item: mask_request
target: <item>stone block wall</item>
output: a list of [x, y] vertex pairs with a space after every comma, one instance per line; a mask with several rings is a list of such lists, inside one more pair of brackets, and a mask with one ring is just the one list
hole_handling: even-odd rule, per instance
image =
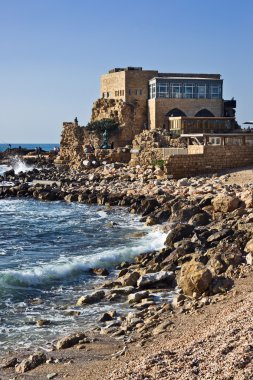
[[[233, 146], [234, 145], [226, 146], [207, 146], [191, 147], [190, 154], [186, 155], [178, 155], [170, 156], [165, 162], [165, 166], [166, 174], [174, 178], [189, 177], [204, 174], [219, 172], [225, 169], [241, 167], [247, 166], [253, 164], [253, 148], [247, 145]], [[203, 153], [201, 155], [201, 148]]]
[[186, 116], [190, 117], [194, 117], [197, 112], [203, 109], [208, 109], [214, 116], [219, 117], [223, 116], [223, 99], [176, 99], [159, 98], [155, 99], [148, 99], [149, 115], [149, 125], [150, 129], [162, 128], [164, 124], [168, 127], [168, 119], [165, 115], [174, 108], [177, 108], [184, 112]]

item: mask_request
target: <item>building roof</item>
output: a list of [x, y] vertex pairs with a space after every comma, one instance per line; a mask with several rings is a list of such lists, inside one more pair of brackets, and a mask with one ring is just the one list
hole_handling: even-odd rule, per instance
[[199, 76], [200, 75], [196, 76], [164, 76], [160, 77], [160, 76], [150, 79], [150, 81], [159, 79], [159, 80], [163, 79], [168, 80], [174, 79], [179, 80], [184, 80], [188, 79], [197, 80], [211, 80], [215, 81], [220, 80], [218, 81], [223, 81], [223, 79], [213, 77], [209, 77]]

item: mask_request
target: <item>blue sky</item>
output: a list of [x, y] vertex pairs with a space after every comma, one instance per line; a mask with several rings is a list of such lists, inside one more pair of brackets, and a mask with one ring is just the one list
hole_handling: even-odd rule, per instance
[[141, 66], [145, 69], [157, 69], [163, 72], [194, 72], [221, 73], [224, 80], [224, 98], [230, 99], [234, 96], [237, 101], [237, 118], [240, 123], [253, 118], [252, 90], [253, 86], [252, 68], [253, 64], [253, 29], [252, 24], [253, 4], [252, 0], [176, 0], [106, 0], [0, 0], [0, 143], [49, 143], [59, 142], [62, 122], [73, 120], [76, 115], [81, 124], [86, 124], [90, 117], [92, 104], [99, 96], [99, 76], [114, 67]]

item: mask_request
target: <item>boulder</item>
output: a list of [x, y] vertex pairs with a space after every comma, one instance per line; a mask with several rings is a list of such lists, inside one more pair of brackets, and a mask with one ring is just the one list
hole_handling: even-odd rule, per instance
[[146, 287], [153, 287], [159, 285], [160, 282], [163, 286], [165, 282], [166, 283], [170, 284], [173, 282], [174, 278], [174, 273], [172, 272], [161, 271], [159, 272], [153, 273], [149, 273], [144, 275], [139, 278], [137, 282], [137, 286], [141, 288]]
[[103, 314], [101, 316], [98, 320], [98, 322], [105, 322], [112, 321], [117, 315], [116, 311], [108, 311], [110, 312], [106, 312]]
[[56, 345], [56, 349], [61, 350], [59, 349], [64, 349], [69, 348], [75, 345], [75, 344], [79, 343], [80, 340], [82, 340], [87, 337], [86, 336], [84, 333], [78, 333], [76, 334], [67, 336], [62, 338], [58, 341], [57, 341]]
[[251, 252], [247, 254], [245, 258], [246, 259], [246, 263], [249, 265], [253, 265], [253, 253]]
[[250, 239], [247, 243], [244, 249], [245, 252], [248, 253], [253, 253], [253, 239]]
[[249, 189], [244, 191], [240, 194], [240, 198], [244, 203], [246, 208], [253, 208], [253, 189]]
[[78, 200], [78, 194], [72, 193], [74, 194], [69, 194], [64, 197], [64, 200], [67, 202], [77, 202]]
[[187, 224], [178, 224], [174, 227], [173, 227], [171, 231], [169, 232], [165, 241], [165, 245], [173, 248], [175, 242], [177, 242], [185, 238], [189, 237], [192, 233], [194, 229], [194, 226]]
[[99, 276], [107, 276], [109, 275], [109, 271], [105, 268], [92, 268], [88, 271], [92, 274]]
[[204, 226], [210, 223], [210, 215], [206, 212], [201, 212], [196, 214], [191, 217], [188, 223], [191, 225], [198, 226]]
[[240, 207], [240, 200], [239, 198], [235, 196], [230, 196], [225, 194], [221, 194], [217, 196], [212, 200], [212, 205], [215, 212], [220, 212], [222, 213], [231, 212]]
[[140, 273], [136, 271], [132, 271], [134, 272], [129, 272], [123, 276], [118, 279], [121, 283], [123, 287], [128, 286], [133, 286], [135, 287], [140, 276]]
[[179, 286], [183, 291], [184, 295], [192, 296], [194, 292], [195, 294], [200, 295], [207, 290], [212, 280], [212, 274], [210, 270], [202, 263], [198, 262], [193, 259], [189, 262], [184, 263], [182, 266], [179, 281]]
[[143, 299], [147, 298], [149, 296], [149, 292], [147, 291], [142, 291], [134, 293], [133, 293], [128, 296], [128, 302], [131, 303], [137, 303], [141, 301]]
[[94, 292], [93, 293], [89, 295], [81, 296], [78, 300], [76, 304], [78, 306], [82, 306], [82, 305], [95, 303], [99, 301], [105, 297], [105, 292], [101, 290]]
[[20, 374], [29, 371], [46, 362], [46, 355], [43, 353], [39, 353], [31, 355], [30, 355], [28, 359], [21, 360], [23, 361], [15, 367], [15, 372]]
[[223, 229], [221, 230], [216, 232], [212, 234], [207, 238], [207, 242], [209, 243], [219, 241], [227, 237], [232, 235], [233, 234], [233, 230], [231, 229]]

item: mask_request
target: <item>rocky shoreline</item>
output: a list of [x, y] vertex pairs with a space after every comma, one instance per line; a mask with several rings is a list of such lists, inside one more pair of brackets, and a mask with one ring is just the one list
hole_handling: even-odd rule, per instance
[[[129, 212], [140, 214], [144, 222], [150, 226], [159, 225], [167, 235], [164, 248], [158, 251], [148, 252], [136, 257], [134, 261], [122, 263], [117, 267], [119, 271], [115, 279], [106, 281], [101, 288], [88, 295], [77, 300], [77, 305], [83, 307], [88, 304], [106, 299], [112, 302], [120, 300], [128, 303], [134, 310], [125, 316], [119, 315], [116, 310], [102, 315], [98, 325], [92, 333], [92, 337], [87, 333], [79, 335], [71, 335], [59, 340], [55, 345], [54, 350], [61, 350], [72, 347], [84, 351], [93, 339], [99, 343], [101, 339], [117, 339], [119, 346], [114, 354], [118, 357], [125, 354], [126, 347], [135, 341], [140, 346], [171, 329], [176, 315], [190, 315], [207, 306], [214, 305], [225, 297], [231, 290], [236, 279], [244, 276], [253, 260], [253, 187], [250, 183], [242, 184], [229, 184], [229, 174], [217, 176], [175, 180], [167, 179], [161, 168], [149, 166], [132, 168], [121, 163], [85, 169], [81, 172], [65, 170], [49, 165], [41, 170], [34, 170], [16, 175], [13, 171], [7, 172], [0, 180], [12, 182], [13, 186], [0, 186], [0, 199], [11, 197], [31, 197], [43, 201], [64, 201], [103, 205], [107, 207], [116, 206], [128, 207]], [[2, 366], [3, 376], [10, 376], [14, 370], [17, 374], [29, 371], [51, 358], [43, 353], [32, 355], [31, 359], [10, 358]], [[166, 294], [176, 287], [180, 287], [172, 302], [161, 303], [157, 301], [157, 293], [165, 292]], [[95, 275], [108, 275], [104, 268], [91, 268]]]

